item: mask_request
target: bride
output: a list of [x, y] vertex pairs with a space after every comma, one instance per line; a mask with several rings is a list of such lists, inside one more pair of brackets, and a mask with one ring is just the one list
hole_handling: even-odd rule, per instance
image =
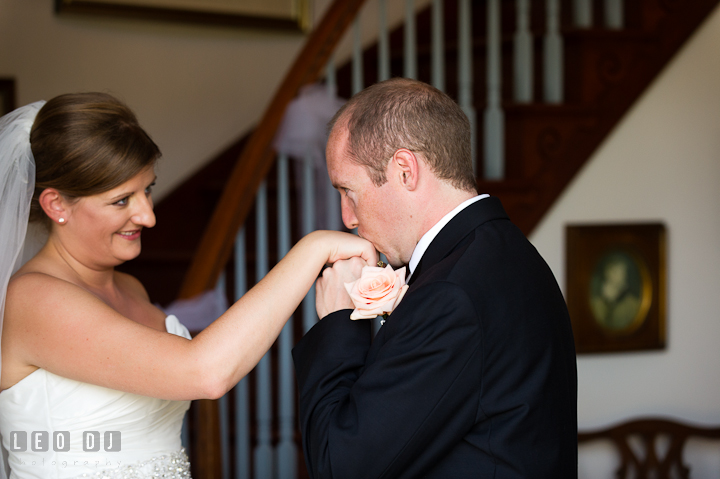
[[[373, 265], [377, 256], [371, 244], [353, 235], [336, 232], [316, 232], [304, 237], [258, 285], [191, 341], [187, 329], [173, 316], [166, 316], [150, 302], [141, 283], [113, 268], [139, 255], [142, 230], [155, 224], [151, 191], [155, 181], [154, 164], [161, 153], [126, 106], [106, 93], [69, 94], [23, 107], [0, 119], [0, 325], [2, 329], [0, 375], [0, 429], [11, 478], [133, 477], [190, 477], [189, 464], [180, 444], [181, 421], [191, 399], [221, 397], [254, 367], [271, 345], [316, 278], [324, 264], [358, 255]], [[22, 252], [28, 219], [46, 226], [49, 236], [41, 250], [23, 265]]]

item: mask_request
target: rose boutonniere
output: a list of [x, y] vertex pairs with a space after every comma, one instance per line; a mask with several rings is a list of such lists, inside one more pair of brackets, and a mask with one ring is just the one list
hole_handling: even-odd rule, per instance
[[361, 277], [356, 281], [349, 283], [345, 283], [345, 287], [348, 292], [355, 307], [350, 317], [352, 320], [363, 319], [371, 319], [381, 315], [385, 317], [395, 309], [402, 299], [409, 286], [405, 284], [405, 267], [395, 270], [389, 265], [385, 266], [381, 261], [378, 267], [368, 266], [363, 267]]

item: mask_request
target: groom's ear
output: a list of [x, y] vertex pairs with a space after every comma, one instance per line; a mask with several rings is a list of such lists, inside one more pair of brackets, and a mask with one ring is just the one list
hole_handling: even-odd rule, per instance
[[391, 159], [388, 173], [396, 176], [401, 185], [409, 191], [413, 191], [417, 188], [419, 169], [419, 160], [416, 154], [408, 149], [403, 148], [397, 150]]

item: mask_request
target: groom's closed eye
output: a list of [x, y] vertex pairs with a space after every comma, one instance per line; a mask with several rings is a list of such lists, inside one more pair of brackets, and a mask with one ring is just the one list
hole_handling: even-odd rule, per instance
[[348, 188], [344, 187], [339, 187], [338, 190], [340, 193], [342, 198], [342, 195], [350, 200], [352, 200], [352, 190]]

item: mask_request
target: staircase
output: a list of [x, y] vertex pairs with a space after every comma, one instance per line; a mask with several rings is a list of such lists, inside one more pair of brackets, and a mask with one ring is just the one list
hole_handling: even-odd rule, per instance
[[[479, 191], [500, 197], [511, 219], [527, 234], [531, 232], [587, 160], [680, 47], [717, 4], [719, 0], [625, 0], [621, 12], [622, 28], [606, 26], [604, 4], [613, 0], [559, 0], [559, 23], [564, 53], [563, 102], [544, 101], [544, 41], [547, 31], [546, 5], [554, 0], [530, 0], [529, 30], [533, 38], [532, 46], [534, 74], [530, 100], [517, 101], [515, 92], [513, 55], [519, 0], [500, 0], [500, 52], [501, 64], [500, 103], [504, 117], [505, 176], [502, 180], [485, 179], [482, 172], [478, 174]], [[226, 271], [228, 292], [234, 290], [234, 267], [226, 265], [237, 226], [246, 222], [249, 279], [253, 279], [255, 217], [249, 214], [259, 182], [266, 178], [271, 211], [277, 188], [274, 162], [269, 145], [283, 110], [300, 86], [319, 77], [329, 56], [332, 42], [314, 44], [317, 35], [337, 41], [363, 2], [356, 0], [338, 0], [308, 41], [308, 46], [288, 76], [254, 135], [244, 136], [156, 206], [159, 225], [144, 234], [142, 255], [121, 269], [140, 278], [153, 300], [164, 305], [180, 296], [189, 297], [213, 286], [220, 272]], [[472, 1], [472, 96], [477, 117], [475, 126], [476, 154], [482, 160], [484, 145], [483, 111], [487, 108], [487, 0]], [[199, 400], [191, 417], [193, 440], [191, 451], [195, 478], [221, 478], [218, 438], [217, 404]], [[458, 86], [458, 0], [443, 1], [445, 59], [444, 90], [456, 100], [461, 95]], [[431, 7], [416, 13], [417, 49], [417, 79], [432, 82]], [[402, 25], [389, 33], [390, 76], [403, 76], [405, 31]], [[362, 50], [363, 84], [368, 86], [378, 80], [379, 49], [377, 42]], [[353, 91], [353, 65], [349, 61], [336, 69], [337, 93], [347, 99]], [[294, 242], [303, 234], [296, 221], [291, 228]], [[278, 421], [274, 419], [272, 444], [278, 443]], [[298, 449], [300, 467], [296, 477], [307, 477]], [[257, 379], [250, 380], [251, 398], [257, 388]], [[277, 365], [278, 349], [272, 349], [272, 365]], [[291, 181], [291, 199], [300, 186]], [[212, 250], [216, 258], [212, 260], [200, 256]], [[302, 329], [295, 323], [294, 336], [302, 335]], [[225, 234], [212, 229], [223, 223]], [[591, 6], [580, 16], [579, 5]], [[257, 442], [256, 432], [251, 432], [252, 444]], [[269, 250], [276, 251], [273, 238]], [[270, 263], [278, 259], [271, 252]]]

